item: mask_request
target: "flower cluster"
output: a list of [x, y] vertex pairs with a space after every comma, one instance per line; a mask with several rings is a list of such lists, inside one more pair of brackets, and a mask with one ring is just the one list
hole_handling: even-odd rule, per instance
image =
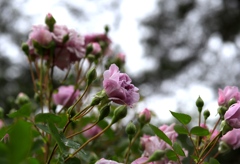
[[[39, 25], [33, 26], [26, 42], [21, 46], [28, 59], [30, 71], [35, 92], [34, 97], [29, 97], [24, 93], [19, 93], [12, 105], [13, 109], [7, 114], [9, 120], [5, 121], [3, 111], [0, 107], [0, 141], [1, 163], [65, 163], [126, 164], [179, 164], [183, 163], [210, 164], [218, 164], [218, 156], [224, 156], [226, 152], [233, 151], [240, 148], [240, 92], [236, 86], [228, 86], [218, 91], [218, 118], [213, 127], [208, 126], [210, 114], [209, 110], [204, 110], [204, 102], [199, 95], [195, 103], [198, 113], [198, 123], [188, 114], [170, 111], [176, 122], [169, 125], [165, 124], [158, 126], [153, 125], [155, 112], [145, 108], [140, 112], [134, 113], [137, 104], [140, 100], [139, 90], [133, 83], [129, 75], [123, 72], [126, 58], [122, 52], [114, 52], [110, 46], [112, 42], [108, 34], [109, 28], [105, 27], [105, 33], [80, 35], [74, 30], [62, 25], [58, 25], [52, 15], [48, 14], [45, 20], [45, 25]], [[56, 71], [56, 67], [61, 70]]]

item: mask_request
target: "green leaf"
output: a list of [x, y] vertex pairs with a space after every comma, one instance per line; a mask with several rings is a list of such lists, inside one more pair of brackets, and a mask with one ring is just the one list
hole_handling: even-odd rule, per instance
[[210, 158], [209, 164], [220, 164], [216, 159], [212, 158]]
[[30, 103], [26, 103], [28, 104], [24, 104], [20, 109], [15, 112], [8, 114], [8, 117], [12, 118], [21, 117], [29, 117], [32, 111], [32, 104]]
[[176, 153], [181, 156], [184, 156], [185, 158], [185, 152], [183, 151], [181, 146], [176, 142], [173, 144], [173, 149], [175, 152]]
[[199, 126], [194, 126], [196, 127], [193, 127], [190, 131], [191, 134], [199, 136], [205, 136], [209, 135], [209, 131], [206, 129]]
[[49, 133], [50, 135], [50, 131], [48, 127], [48, 126], [41, 124], [36, 124], [37, 127], [45, 132]]
[[178, 160], [177, 154], [172, 150], [167, 150], [166, 155], [169, 160], [176, 161]]
[[171, 140], [167, 137], [165, 133], [160, 130], [160, 129], [155, 126], [151, 124], [149, 124], [149, 125], [156, 135], [171, 146], [172, 146], [172, 144]]
[[174, 130], [179, 134], [188, 134], [188, 130], [184, 127], [181, 125], [177, 125], [177, 123], [174, 127]]
[[57, 129], [54, 124], [50, 121], [48, 123], [48, 127], [49, 129], [51, 134], [56, 141], [61, 152], [65, 155], [67, 155], [67, 149], [62, 140], [61, 139], [60, 135]]
[[173, 117], [174, 117], [181, 123], [185, 125], [188, 125], [186, 124], [190, 123], [191, 119], [191, 116], [187, 115], [188, 114], [179, 113], [171, 111], [170, 111]]
[[66, 146], [74, 149], [78, 149], [81, 145], [78, 143], [70, 139], [68, 139], [61, 133], [60, 135], [61, 139], [65, 145]]
[[9, 135], [10, 141], [9, 139], [10, 156], [9, 160], [12, 161], [9, 163], [19, 163], [21, 162], [28, 157], [29, 157], [30, 154], [29, 154], [32, 143], [33, 138], [32, 137], [32, 124], [28, 122], [22, 121], [18, 121], [13, 125], [9, 131]]
[[30, 157], [27, 159], [25, 160], [27, 161], [23, 161], [25, 162], [21, 164], [40, 164], [40, 163], [37, 159]]
[[58, 116], [52, 113], [41, 113], [35, 116], [35, 122], [48, 122], [57, 123], [61, 122], [61, 117]]

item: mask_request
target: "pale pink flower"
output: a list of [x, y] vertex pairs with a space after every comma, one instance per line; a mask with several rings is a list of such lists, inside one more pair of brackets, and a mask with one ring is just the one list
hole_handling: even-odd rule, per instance
[[111, 41], [107, 35], [105, 34], [100, 34], [102, 33], [98, 34], [92, 34], [86, 35], [84, 36], [85, 40], [85, 45], [90, 44], [88, 43], [99, 42], [106, 42], [108, 45], [109, 43], [110, 45]]
[[231, 148], [235, 150], [236, 149], [240, 147], [240, 129], [234, 129], [228, 132], [224, 135], [221, 137], [221, 140], [228, 144]]
[[28, 41], [27, 42], [31, 50], [32, 47], [33, 49], [33, 41], [37, 42], [40, 46], [47, 46], [53, 39], [52, 40], [52, 35], [49, 31], [47, 27], [42, 25], [36, 25], [32, 27], [32, 31], [30, 32]]
[[[56, 25], [54, 26], [53, 37], [56, 43], [55, 53], [54, 60], [54, 64], [62, 70], [69, 67], [71, 63], [73, 63], [77, 61], [80, 61], [85, 55], [84, 38], [79, 35], [75, 30], [70, 29], [70, 30], [65, 26]], [[66, 42], [62, 42], [64, 41], [64, 37], [67, 37], [68, 35], [68, 39]]]
[[171, 126], [165, 125], [165, 124], [159, 127], [159, 129], [163, 131], [168, 137], [172, 142], [175, 142], [178, 135], [174, 129], [175, 124], [174, 123], [170, 125]]
[[114, 64], [112, 64], [109, 69], [104, 72], [104, 76], [103, 85], [105, 91], [110, 100], [116, 103], [121, 104], [125, 104], [131, 107], [138, 101], [140, 97], [138, 92], [138, 88], [131, 84], [132, 81], [129, 76], [125, 73], [120, 73], [119, 68]]
[[71, 107], [69, 106], [73, 105], [74, 101], [76, 100], [80, 93], [79, 90], [75, 90], [73, 85], [72, 87], [71, 85], [69, 86], [61, 86], [58, 88], [58, 92], [53, 94], [53, 100], [56, 105], [62, 105], [66, 107]]
[[224, 118], [229, 125], [234, 128], [240, 128], [240, 101], [238, 101], [238, 102], [230, 106], [228, 110], [226, 112], [224, 116]]
[[218, 96], [219, 94], [218, 100], [218, 104], [221, 105], [228, 105], [229, 100], [233, 98], [237, 99], [236, 100], [236, 101], [240, 100], [240, 94], [238, 88], [239, 87], [233, 86], [226, 86], [223, 90], [221, 89], [218, 90]]

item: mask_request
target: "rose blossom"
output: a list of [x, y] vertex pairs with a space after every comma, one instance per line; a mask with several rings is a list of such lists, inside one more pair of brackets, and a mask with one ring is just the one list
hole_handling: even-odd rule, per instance
[[[97, 125], [96, 125], [91, 128], [83, 132], [83, 134], [86, 138], [90, 138], [94, 136], [100, 132], [101, 132], [101, 128]], [[90, 124], [86, 125], [83, 129], [86, 129], [93, 125], [94, 124]]]
[[234, 148], [234, 150], [240, 147], [240, 129], [234, 129], [228, 132], [223, 136], [222, 136], [221, 140], [228, 144], [228, 145], [232, 147], [233, 150]]
[[169, 147], [166, 142], [165, 142], [156, 136], [152, 136], [144, 135], [144, 136], [140, 138], [141, 144], [143, 146], [144, 150], [143, 156], [148, 157], [152, 155], [156, 150], [164, 150]]
[[35, 41], [41, 45], [42, 46], [47, 46], [52, 40], [52, 35], [51, 33], [46, 26], [40, 25], [36, 25], [32, 27], [32, 31], [30, 32], [28, 41], [27, 42], [30, 48], [33, 48], [33, 41]]
[[239, 87], [233, 86], [226, 86], [223, 90], [221, 89], [218, 90], [218, 96], [219, 94], [218, 100], [218, 104], [221, 105], [227, 105], [230, 99], [235, 98], [237, 102], [239, 99], [240, 101], [240, 94], [238, 88]]
[[228, 110], [226, 112], [224, 116], [224, 118], [229, 125], [234, 128], [240, 128], [240, 101], [238, 101], [238, 102], [230, 106]]
[[[56, 43], [55, 53], [54, 64], [62, 70], [66, 68], [72, 63], [78, 61], [85, 56], [84, 38], [79, 35], [75, 30], [69, 29], [65, 26], [56, 25], [54, 26], [53, 37]], [[65, 42], [63, 42], [64, 37], [65, 37], [68, 36], [68, 40]]]
[[[149, 159], [146, 157], [141, 157], [137, 159], [132, 162], [131, 164], [141, 164], [147, 161]], [[146, 163], [149, 164], [155, 164], [152, 162], [148, 162], [150, 163]]]
[[91, 35], [86, 35], [84, 36], [85, 40], [85, 46], [89, 44], [89, 43], [98, 42], [103, 41], [101, 42], [106, 42], [108, 44], [112, 43], [111, 42], [111, 41], [106, 34], [89, 34]]
[[68, 86], [61, 86], [58, 88], [58, 92], [53, 94], [53, 100], [56, 105], [62, 105], [66, 107], [70, 107], [74, 102], [76, 100], [80, 93], [79, 91], [74, 89], [74, 86], [70, 86], [72, 85]]
[[[167, 148], [171, 148], [167, 143], [156, 136], [152, 136], [144, 135], [140, 140], [142, 145], [145, 150], [143, 155], [148, 157], [150, 156], [157, 150], [165, 150]], [[166, 125], [162, 125], [162, 126], [158, 128], [163, 131], [168, 137], [172, 142], [175, 142], [178, 135], [174, 130], [174, 125], [176, 124], [171, 124], [170, 126]]]
[[159, 129], [165, 133], [172, 142], [175, 142], [178, 135], [179, 134], [175, 132], [174, 128], [175, 124], [174, 123], [170, 125], [171, 126], [165, 125], [165, 124], [159, 127]]
[[111, 100], [116, 103], [121, 104], [125, 104], [130, 106], [131, 108], [135, 102], [136, 103], [139, 99], [139, 97], [138, 88], [131, 84], [132, 81], [129, 76], [125, 73], [120, 73], [119, 68], [114, 64], [112, 64], [109, 69], [105, 71], [103, 77], [104, 75], [103, 86], [105, 91], [110, 100]]
[[103, 158], [99, 160], [94, 164], [121, 164], [123, 163], [119, 163], [115, 161], [109, 160], [107, 160]]

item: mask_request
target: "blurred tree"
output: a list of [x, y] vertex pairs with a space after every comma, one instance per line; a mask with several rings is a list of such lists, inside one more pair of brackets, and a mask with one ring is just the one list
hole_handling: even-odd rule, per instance
[[15, 4], [13, 0], [4, 0], [0, 2], [0, 12], [1, 10], [0, 19], [0, 45], [1, 43], [0, 50], [0, 88], [1, 92], [0, 97], [0, 106], [9, 111], [12, 107], [12, 102], [16, 96], [20, 91], [24, 92], [28, 94], [33, 94], [31, 88], [30, 90], [31, 84], [31, 77], [27, 74], [29, 73], [28, 68], [25, 64], [20, 64], [21, 59], [15, 58], [8, 58], [9, 52], [14, 54], [10, 54], [17, 57], [19, 52], [19, 48], [21, 44], [25, 37], [25, 31], [20, 28], [19, 25], [20, 21], [24, 18], [27, 23], [27, 17], [22, 14], [19, 10], [18, 6], [14, 5]]
[[[165, 1], [157, 1], [156, 9], [153, 14], [147, 17], [142, 21], [142, 25], [144, 28], [144, 34], [142, 41], [145, 47], [145, 54], [156, 61], [156, 67], [152, 70], [146, 71], [134, 80], [137, 84], [148, 84], [153, 91], [158, 91], [157, 86], [162, 92], [166, 86], [158, 87], [166, 81], [170, 81], [171, 85], [179, 85], [180, 87], [184, 87], [190, 83], [202, 83], [216, 89], [219, 87], [223, 88], [226, 85], [237, 85], [240, 78], [239, 70], [240, 53], [239, 49], [240, 45], [240, 0], [216, 0], [212, 1], [190, 0], [169, 0]], [[168, 90], [172, 87], [166, 89]]]

